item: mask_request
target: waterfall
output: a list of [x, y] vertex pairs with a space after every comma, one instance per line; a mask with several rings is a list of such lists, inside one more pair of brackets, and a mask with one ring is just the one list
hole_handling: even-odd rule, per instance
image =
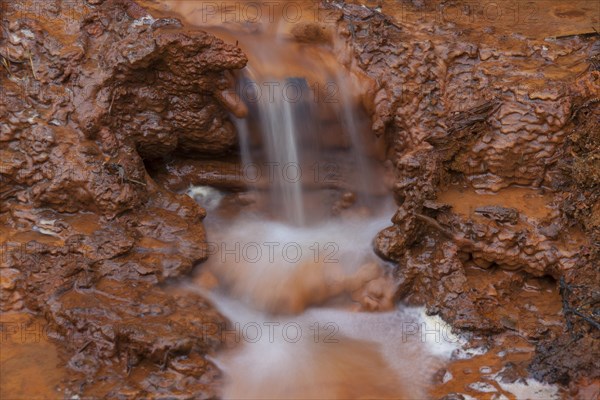
[[[204, 221], [211, 237], [211, 254], [188, 288], [209, 298], [231, 323], [236, 346], [230, 351], [219, 351], [212, 360], [224, 374], [223, 398], [423, 398], [431, 375], [442, 365], [454, 348], [453, 343], [420, 344], [416, 335], [408, 344], [400, 327], [405, 323], [431, 330], [423, 310], [411, 311], [394, 306], [395, 281], [390, 278], [388, 267], [373, 252], [372, 241], [376, 234], [387, 225], [395, 210], [388, 192], [381, 189], [383, 177], [374, 172], [370, 120], [361, 103], [359, 85], [326, 45], [301, 42], [291, 31], [302, 26], [291, 26], [284, 18], [246, 26], [232, 25], [217, 28], [222, 35], [233, 34], [248, 57], [248, 65], [236, 75], [236, 93], [249, 111], [245, 119], [232, 118], [239, 135], [240, 159], [246, 182], [254, 192], [252, 205], [240, 207], [234, 215], [209, 213]], [[351, 312], [354, 310], [380, 310], [386, 313]]]
[[[271, 193], [271, 203], [279, 210], [282, 217], [289, 222], [300, 225], [305, 224], [305, 213], [303, 200], [301, 175], [302, 167], [299, 154], [298, 143], [300, 133], [299, 124], [300, 116], [296, 104], [285, 98], [283, 92], [277, 89], [273, 91], [274, 97], [262, 95], [259, 102], [259, 109], [262, 132], [267, 155], [267, 167], [269, 167], [269, 182], [272, 186]], [[285, 82], [277, 82], [276, 88], [284, 86]]]
[[249, 137], [250, 133], [247, 120], [244, 118], [240, 118], [232, 117], [236, 128], [237, 129], [240, 145], [242, 170], [244, 171], [247, 168], [252, 164], [252, 158], [250, 148], [250, 139]]
[[[352, 86], [349, 78], [339, 72], [333, 73], [324, 67], [317, 71], [310, 63], [303, 67], [300, 63], [295, 71], [297, 76], [276, 77], [259, 72], [255, 66], [245, 68], [238, 78], [237, 93], [246, 103], [250, 112], [247, 119], [235, 119], [239, 137], [241, 159], [244, 171], [252, 167], [269, 187], [268, 200], [269, 210], [273, 217], [298, 226], [320, 221], [330, 213], [326, 208], [327, 196], [331, 197], [331, 193], [323, 191], [319, 193], [311, 189], [322, 189], [332, 186], [339, 190], [354, 191], [366, 202], [374, 181], [367, 158], [364, 153], [365, 143], [364, 137], [368, 127], [357, 114], [357, 101], [351, 97]], [[338, 160], [330, 157], [341, 152], [346, 153], [345, 165], [340, 165]], [[325, 147], [327, 139], [346, 144], [333, 149]], [[334, 120], [335, 131], [330, 131], [331, 127], [325, 126], [322, 120]], [[317, 74], [322, 82], [308, 83]], [[252, 138], [258, 141], [258, 145], [254, 147]], [[306, 199], [309, 192], [312, 196], [311, 201]]]
[[352, 147], [352, 155], [356, 161], [357, 188], [362, 195], [363, 201], [368, 202], [369, 198], [368, 193], [370, 193], [374, 183], [374, 179], [370, 165], [365, 153], [366, 144], [360, 122], [353, 107], [353, 103], [351, 93], [352, 86], [347, 78], [340, 73], [336, 76], [340, 93], [340, 106], [338, 111], [341, 114], [339, 118], [345, 134], [349, 136]]

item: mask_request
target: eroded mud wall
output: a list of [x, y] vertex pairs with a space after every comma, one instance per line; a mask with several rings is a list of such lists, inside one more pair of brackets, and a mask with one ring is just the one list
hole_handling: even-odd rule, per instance
[[239, 49], [201, 31], [184, 31], [176, 19], [153, 19], [147, 11], [132, 1], [81, 1], [72, 2], [46, 1], [2, 2], [0, 122], [2, 174], [2, 311], [29, 310], [43, 315], [49, 323], [51, 335], [64, 350], [64, 359], [75, 373], [67, 384], [79, 394], [144, 396], [151, 394], [213, 396], [218, 372], [202, 355], [219, 344], [221, 338], [205, 327], [223, 325], [224, 319], [200, 297], [170, 295], [156, 285], [189, 273], [194, 264], [206, 258], [205, 234], [201, 222], [206, 212], [188, 197], [160, 189], [145, 171], [144, 160], [159, 159], [174, 152], [225, 153], [236, 145], [236, 133], [216, 95], [229, 84], [224, 73], [244, 67], [246, 59]]
[[[431, 312], [440, 314], [454, 326], [467, 331], [495, 333], [513, 330], [538, 345], [538, 354], [531, 368], [535, 376], [563, 384], [584, 375], [598, 378], [599, 363], [587, 350], [599, 351], [599, 323], [595, 310], [600, 277], [598, 251], [599, 213], [597, 160], [599, 156], [600, 105], [599, 39], [593, 30], [583, 35], [567, 35], [558, 38], [518, 32], [514, 24], [508, 30], [491, 23], [483, 8], [443, 2], [426, 1], [390, 3], [382, 2], [384, 14], [374, 7], [336, 3], [326, 7], [332, 15], [339, 14], [338, 32], [347, 39], [338, 50], [347, 57], [349, 67], [365, 72], [375, 82], [370, 97], [374, 133], [387, 139], [388, 155], [396, 174], [394, 193], [399, 208], [390, 227], [379, 233], [374, 245], [381, 256], [397, 263], [398, 299], [417, 304], [427, 304]], [[456, 185], [486, 192], [499, 192], [498, 202], [502, 202], [502, 189], [514, 185], [535, 188], [548, 195], [558, 212], [537, 220], [510, 207], [490, 207], [476, 210], [476, 215], [460, 215], [438, 198], [449, 186]], [[565, 319], [558, 326], [549, 327], [543, 313], [525, 319], [527, 302], [517, 302], [530, 279], [548, 279], [560, 289]], [[471, 267], [489, 271], [494, 282], [485, 283], [484, 275], [469, 272]], [[564, 241], [576, 232], [583, 232], [581, 240], [573, 244]], [[550, 4], [547, 13], [561, 14], [559, 4]], [[453, 21], [444, 20], [443, 13], [454, 7]], [[508, 11], [513, 5], [500, 2], [494, 6]]]

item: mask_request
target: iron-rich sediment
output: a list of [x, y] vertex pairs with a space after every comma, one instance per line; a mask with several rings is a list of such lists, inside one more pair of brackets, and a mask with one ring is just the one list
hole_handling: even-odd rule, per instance
[[[597, 165], [600, 123], [598, 55], [600, 51], [598, 35], [568, 36], [563, 40], [544, 41], [526, 38], [516, 33], [494, 35], [494, 26], [480, 26], [485, 36], [425, 18], [399, 22], [374, 10], [359, 6], [335, 4], [330, 7], [340, 13], [338, 32], [347, 38], [344, 51], [353, 54], [352, 67], [365, 72], [377, 85], [370, 95], [374, 134], [385, 137], [396, 174], [394, 193], [399, 208], [392, 220], [393, 224], [378, 234], [374, 248], [382, 257], [397, 262], [398, 299], [423, 304], [461, 330], [490, 333], [515, 330], [537, 344], [537, 354], [530, 367], [534, 376], [552, 382], [569, 383], [581, 378], [598, 379], [600, 366], [593, 355], [600, 347], [598, 308], [600, 207]], [[551, 196], [559, 214], [537, 221], [502, 207], [464, 217], [452, 211], [452, 206], [435, 201], [451, 185], [496, 193], [501, 204], [502, 189], [514, 185], [535, 188]], [[526, 309], [511, 310], [527, 279], [545, 277], [554, 282], [562, 295], [564, 319], [560, 327], [547, 327], [544, 314], [525, 322]], [[481, 273], [468, 273], [474, 266], [499, 280], [486, 290], [478, 289]], [[574, 245], [565, 245], [564, 239], [572, 234], [572, 228], [584, 232], [584, 239]], [[435, 2], [422, 2], [423, 16]]]
[[[216, 327], [227, 323], [204, 298], [187, 294], [184, 298], [161, 287], [162, 283], [186, 276], [207, 257], [206, 236], [201, 221], [207, 213], [190, 198], [168, 189], [187, 185], [184, 166], [172, 177], [168, 165], [184, 165], [186, 156], [202, 157], [230, 172], [238, 141], [227, 111], [239, 113], [223, 94], [232, 86], [231, 72], [245, 67], [246, 57], [238, 48], [204, 32], [183, 26], [176, 18], [157, 18], [132, 0], [83, 1], [70, 2], [22, 0], [2, 3], [0, 115], [2, 229], [1, 311], [25, 310], [44, 316], [72, 374], [65, 383], [66, 393], [99, 397], [217, 397], [221, 374], [204, 356], [222, 343]], [[363, 100], [372, 116], [374, 135], [384, 140], [395, 179], [393, 191], [398, 208], [390, 226], [374, 239], [377, 253], [396, 264], [397, 300], [424, 305], [459, 329], [492, 337], [506, 331], [516, 331], [538, 347], [529, 371], [538, 378], [567, 385], [599, 377], [600, 322], [597, 311], [600, 274], [600, 174], [598, 170], [600, 121], [598, 56], [600, 49], [597, 36], [574, 36], [550, 42], [488, 32], [485, 40], [455, 27], [424, 21], [400, 21], [367, 8], [328, 2], [322, 6], [336, 20], [337, 39], [305, 25], [295, 30], [298, 41], [332, 43], [349, 69], [368, 78]], [[439, 199], [441, 192], [452, 186], [497, 192], [512, 185], [535, 188], [552, 197], [557, 213], [537, 220], [503, 205], [464, 216]], [[518, 298], [531, 286], [552, 286], [563, 307], [563, 319], [549, 326], [543, 311], [534, 316]], [[239, 181], [216, 176], [214, 185], [237, 192], [246, 189]], [[582, 232], [582, 240], [574, 247], [563, 240], [566, 232]]]
[[247, 60], [239, 49], [201, 31], [184, 31], [176, 19], [153, 19], [147, 11], [132, 1], [80, 2], [75, 3], [23, 1], [3, 3], [1, 56], [3, 65], [0, 108], [2, 116], [2, 216], [3, 224], [2, 311], [25, 309], [45, 316], [74, 374], [69, 377], [67, 393], [108, 397], [179, 396], [215, 397], [220, 372], [203, 356], [222, 341], [214, 326], [224, 326], [225, 321], [202, 297], [170, 295], [157, 285], [189, 274], [193, 266], [207, 257], [205, 234], [201, 222], [206, 212], [190, 198], [161, 188], [146, 172], [144, 161], [190, 151], [211, 154], [226, 152], [236, 145], [236, 134], [217, 93], [228, 87], [227, 71], [243, 68]]

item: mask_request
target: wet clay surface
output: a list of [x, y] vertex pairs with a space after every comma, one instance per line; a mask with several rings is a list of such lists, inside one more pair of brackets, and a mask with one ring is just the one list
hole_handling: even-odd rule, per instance
[[[2, 2], [1, 74], [2, 210], [2, 311], [25, 310], [44, 317], [60, 351], [61, 365], [70, 368], [60, 385], [63, 394], [100, 397], [178, 396], [193, 393], [198, 397], [213, 397], [220, 373], [203, 356], [219, 345], [220, 338], [206, 333], [203, 328], [207, 323], [220, 324], [226, 321], [200, 296], [178, 296], [162, 291], [156, 284], [190, 273], [193, 265], [206, 258], [205, 234], [201, 222], [206, 212], [190, 198], [162, 189], [146, 174], [143, 160], [191, 150], [215, 154], [235, 145], [235, 132], [215, 94], [223, 86], [225, 70], [242, 68], [247, 60], [239, 49], [203, 32], [184, 33], [176, 20], [152, 20], [144, 9], [132, 1]], [[12, 390], [11, 397], [29, 397], [15, 384], [2, 381], [3, 390]]]
[[[227, 157], [236, 158], [237, 135], [227, 112], [243, 114], [225, 94], [233, 82], [230, 72], [242, 68], [248, 60], [232, 39], [226, 42], [159, 13], [154, 16], [131, 0], [21, 1], [1, 2], [0, 63], [1, 258], [0, 280], [2, 312], [26, 311], [43, 318], [52, 341], [21, 345], [2, 339], [2, 395], [21, 398], [77, 396], [132, 398], [150, 396], [210, 398], [219, 395], [220, 372], [205, 356], [218, 348], [222, 339], [204, 327], [227, 323], [202, 296], [164, 291], [159, 284], [189, 275], [194, 265], [207, 258], [206, 235], [201, 222], [207, 212], [180, 191], [190, 183], [168, 168], [192, 154], [217, 163], [217, 176], [196, 182], [236, 191], [244, 190]], [[363, 79], [362, 100], [372, 117], [374, 135], [387, 170], [395, 172], [393, 191], [398, 208], [390, 226], [374, 239], [377, 252], [395, 264], [395, 300], [424, 305], [488, 349], [488, 354], [450, 364], [431, 393], [435, 399], [461, 392], [480, 399], [513, 392], [486, 378], [503, 370], [501, 380], [511, 383], [530, 376], [561, 384], [561, 397], [592, 398], [598, 393], [600, 325], [597, 309], [600, 256], [599, 123], [599, 43], [590, 26], [599, 24], [593, 2], [533, 2], [537, 9], [520, 10], [519, 19], [535, 17], [537, 22], [486, 17], [485, 10], [466, 16], [457, 1], [455, 19], [436, 19], [439, 2], [425, 1], [383, 3], [382, 11], [328, 1], [321, 10], [328, 15], [327, 30], [316, 24], [297, 25], [292, 32], [299, 42], [330, 46], [338, 59]], [[2, 314], [3, 332], [19, 317]], [[513, 10], [513, 3], [500, 1], [501, 10]], [[248, 199], [234, 204], [236, 212]]]
[[[598, 269], [597, 181], [595, 168], [583, 161], [597, 157], [598, 105], [599, 78], [597, 34], [553, 39], [569, 30], [591, 31], [597, 19], [588, 2], [573, 7], [581, 18], [553, 33], [547, 24], [510, 26], [482, 21], [477, 15], [447, 25], [434, 18], [439, 2], [414, 2], [416, 12], [406, 14], [404, 6], [382, 2], [382, 11], [349, 5], [331, 5], [343, 14], [338, 31], [348, 38], [345, 49], [355, 56], [348, 63], [366, 72], [376, 84], [372, 98], [373, 131], [387, 139], [389, 160], [396, 166], [395, 198], [400, 207], [392, 220], [394, 225], [380, 232], [374, 243], [381, 257], [398, 262], [399, 300], [428, 304], [430, 311], [441, 315], [456, 327], [476, 332], [503, 332], [514, 329], [520, 313], [527, 314], [526, 303], [515, 303], [531, 279], [548, 279], [561, 294], [565, 322], [545, 326], [551, 315], [538, 314], [523, 332], [538, 351], [528, 369], [538, 378], [579, 387], [576, 380], [583, 375], [598, 380], [598, 360], [579, 349], [598, 349], [599, 328], [597, 315]], [[544, 189], [544, 193], [531, 192], [532, 200], [515, 198], [513, 185]], [[550, 2], [543, 15], [566, 16], [565, 5]], [[473, 194], [463, 197], [450, 193], [465, 187]], [[538, 204], [540, 195], [549, 196], [547, 205]], [[491, 286], [485, 285], [487, 275], [493, 276]], [[578, 117], [580, 107], [586, 117]]]
[[18, 397], [33, 399], [58, 398], [64, 397], [60, 389], [62, 381], [66, 375], [66, 371], [58, 355], [57, 349], [48, 334], [47, 329], [47, 322], [40, 318], [36, 318], [23, 313], [2, 313], [0, 317], [0, 322], [2, 326], [2, 335], [0, 357], [0, 376], [2, 376], [2, 385], [0, 391], [0, 396], [4, 399], [10, 399]]

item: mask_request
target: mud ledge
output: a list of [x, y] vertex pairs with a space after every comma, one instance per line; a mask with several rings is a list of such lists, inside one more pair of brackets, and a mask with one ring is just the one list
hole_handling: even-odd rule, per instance
[[[490, 346], [496, 334], [513, 331], [536, 346], [536, 354], [528, 368], [535, 378], [571, 386], [576, 393], [578, 383], [599, 378], [600, 362], [591, 355], [600, 349], [600, 319], [595, 311], [598, 305], [600, 208], [598, 174], [600, 107], [597, 95], [600, 88], [599, 39], [573, 36], [550, 43], [517, 35], [494, 35], [494, 27], [483, 27], [486, 36], [423, 18], [412, 21], [401, 21], [368, 8], [335, 2], [328, 7], [339, 14], [338, 33], [347, 40], [338, 51], [350, 60], [348, 67], [366, 74], [374, 83], [374, 91], [368, 95], [375, 134], [385, 138], [396, 175], [394, 194], [399, 208], [392, 219], [393, 225], [379, 233], [374, 246], [382, 257], [397, 263], [397, 299], [412, 304], [425, 304], [432, 314], [438, 314], [460, 331], [486, 336]], [[449, 189], [497, 194], [499, 204], [503, 202], [503, 189], [517, 186], [532, 188], [548, 197], [556, 212], [538, 220], [511, 207], [495, 206], [482, 208], [469, 215], [461, 215], [439, 197]], [[541, 297], [563, 303], [563, 317], [552, 326], [547, 323], [550, 316], [525, 310], [530, 304], [520, 300], [528, 287], [549, 285], [554, 289]], [[581, 240], [567, 245], [564, 238], [580, 233]], [[420, 2], [413, 7], [427, 10], [435, 2]], [[527, 59], [528, 68], [521, 68], [523, 58]]]
[[0, 38], [1, 84], [0, 109], [1, 113], [2, 207], [2, 311], [28, 311], [46, 317], [51, 334], [72, 371], [62, 393], [99, 397], [133, 397], [157, 396], [209, 398], [217, 396], [220, 372], [203, 357], [221, 344], [217, 328], [227, 323], [202, 297], [173, 295], [160, 288], [161, 283], [189, 274], [194, 265], [206, 259], [205, 233], [201, 221], [207, 213], [190, 198], [160, 188], [147, 173], [144, 164], [174, 154], [197, 153], [206, 155], [225, 154], [236, 146], [236, 133], [218, 94], [231, 83], [227, 72], [245, 67], [246, 59], [239, 49], [201, 31], [186, 31], [176, 19], [155, 19], [134, 1], [81, 1], [77, 3], [19, 1], [2, 3], [2, 30]]

